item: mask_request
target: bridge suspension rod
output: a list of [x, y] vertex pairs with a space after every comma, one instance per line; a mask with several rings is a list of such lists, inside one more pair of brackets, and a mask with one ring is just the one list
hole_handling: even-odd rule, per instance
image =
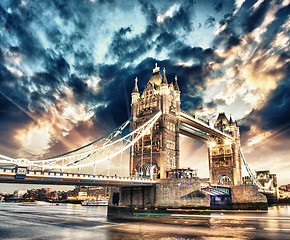
[[[161, 111], [141, 126], [132, 132], [121, 138], [113, 141], [106, 141], [102, 146], [89, 150], [82, 152], [69, 155], [65, 155], [59, 156], [55, 158], [38, 160], [18, 159], [11, 158], [0, 154], [0, 162], [11, 163], [15, 165], [24, 166], [29, 166], [41, 168], [46, 169], [77, 169], [94, 165], [103, 161], [114, 158], [114, 157], [123, 152], [132, 146], [151, 130], [154, 124], [158, 119], [161, 115]], [[101, 158], [95, 160], [91, 159], [93, 156]], [[125, 125], [122, 125], [124, 130]], [[134, 136], [134, 138], [131, 137]]]
[[255, 185], [257, 186], [260, 192], [269, 193], [273, 193], [276, 191], [274, 190], [270, 190], [270, 188], [272, 180], [270, 178], [270, 181], [264, 186], [263, 187], [252, 172], [241, 150], [240, 151], [242, 159], [247, 171], [248, 172], [251, 179], [254, 184]]

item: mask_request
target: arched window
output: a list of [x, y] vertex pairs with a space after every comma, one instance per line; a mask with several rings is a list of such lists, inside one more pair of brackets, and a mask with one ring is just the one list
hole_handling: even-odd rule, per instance
[[229, 176], [227, 175], [220, 175], [217, 179], [217, 184], [224, 185], [231, 185], [231, 180]]

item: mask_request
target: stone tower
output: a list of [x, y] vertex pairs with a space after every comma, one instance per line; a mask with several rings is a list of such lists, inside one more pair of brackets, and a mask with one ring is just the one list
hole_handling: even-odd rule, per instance
[[225, 139], [217, 138], [212, 138], [208, 144], [209, 162], [209, 172], [210, 180], [212, 184], [230, 185], [240, 185], [242, 182], [241, 164], [240, 147], [240, 139], [239, 128], [236, 121], [234, 123], [231, 117], [229, 121], [223, 112], [219, 114], [219, 115], [215, 124], [215, 128], [232, 136], [234, 140]]
[[175, 83], [168, 84], [164, 68], [162, 77], [159, 67], [156, 64], [151, 77], [145, 87], [144, 91], [140, 94], [138, 87], [136, 78], [132, 94], [131, 114], [132, 112], [131, 131], [133, 131], [151, 118], [161, 110], [162, 114], [158, 121], [154, 125], [152, 131], [139, 140], [135, 145], [131, 147], [130, 156], [130, 175], [165, 179], [167, 176], [167, 170], [176, 169], [179, 167], [179, 130], [180, 122], [179, 118], [180, 112], [180, 93], [177, 81], [177, 77], [175, 77]]

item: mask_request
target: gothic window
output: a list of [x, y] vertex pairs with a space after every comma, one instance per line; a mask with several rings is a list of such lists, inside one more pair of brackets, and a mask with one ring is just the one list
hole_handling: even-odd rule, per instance
[[168, 122], [167, 125], [167, 129], [171, 131], [175, 131], [175, 124], [171, 122]]
[[159, 122], [156, 122], [154, 125], [154, 129], [156, 130], [159, 129]]
[[219, 149], [219, 154], [224, 154], [224, 149], [222, 148]]
[[173, 156], [169, 154], [167, 156], [167, 169], [175, 168], [175, 160], [174, 156]]

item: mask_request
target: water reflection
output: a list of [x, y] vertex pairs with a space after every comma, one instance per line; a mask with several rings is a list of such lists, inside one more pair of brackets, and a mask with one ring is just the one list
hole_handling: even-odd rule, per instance
[[26, 204], [14, 203], [0, 203], [0, 238], [3, 239], [109, 239], [168, 239], [172, 240], [179, 239], [257, 239], [290, 239], [290, 205], [277, 205], [270, 207], [268, 212], [212, 212], [207, 215], [197, 215], [187, 218], [182, 214], [167, 218], [139, 218], [138, 221], [111, 221], [107, 219], [107, 207], [101, 207], [87, 206], [64, 204], [56, 205], [45, 203], [30, 203]]

